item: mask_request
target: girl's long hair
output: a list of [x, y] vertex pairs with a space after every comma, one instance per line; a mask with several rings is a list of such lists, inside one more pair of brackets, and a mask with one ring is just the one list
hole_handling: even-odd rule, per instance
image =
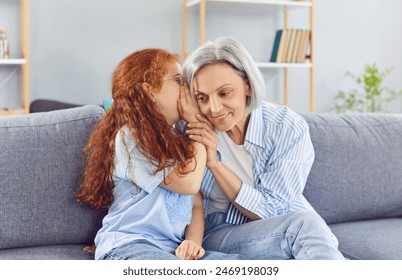
[[195, 155], [195, 150], [190, 140], [179, 133], [172, 126], [168, 124], [163, 115], [158, 112], [155, 105], [150, 96], [145, 90], [144, 83], [150, 85], [155, 92], [159, 92], [162, 87], [164, 77], [167, 72], [167, 64], [178, 62], [178, 57], [166, 51], [159, 49], [144, 49], [128, 56], [119, 64], [113, 75], [112, 82], [112, 91], [113, 103], [111, 109], [107, 111], [103, 117], [92, 130], [89, 140], [83, 151], [87, 158], [82, 182], [77, 192], [77, 200], [96, 209], [108, 208], [113, 201], [113, 192], [114, 184], [112, 178], [114, 170], [115, 140], [117, 134], [122, 127], [128, 128], [130, 135], [134, 140], [138, 148], [155, 166], [154, 174], [170, 166], [177, 166], [178, 174], [185, 174], [189, 172], [185, 167]]

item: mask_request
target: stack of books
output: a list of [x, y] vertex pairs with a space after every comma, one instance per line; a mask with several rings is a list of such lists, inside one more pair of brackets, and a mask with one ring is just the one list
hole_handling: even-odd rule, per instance
[[285, 63], [303, 63], [307, 57], [307, 53], [310, 40], [310, 30], [298, 29], [281, 29], [276, 32], [276, 34], [272, 51], [270, 62]]

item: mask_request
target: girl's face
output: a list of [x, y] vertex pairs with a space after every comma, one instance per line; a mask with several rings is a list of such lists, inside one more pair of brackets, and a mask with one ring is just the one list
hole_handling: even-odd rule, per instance
[[238, 75], [230, 65], [222, 63], [207, 66], [203, 68], [195, 75], [194, 82], [194, 91], [200, 110], [208, 119], [214, 127], [221, 131], [230, 131], [236, 126], [245, 126], [246, 112], [246, 99], [250, 94], [249, 86], [242, 77]]
[[179, 110], [178, 112], [177, 102], [179, 98], [180, 93], [181, 77], [182, 72], [180, 64], [176, 62], [167, 65], [167, 72], [164, 78], [163, 84], [161, 90], [155, 94], [155, 100], [156, 106], [158, 110], [165, 118], [169, 125], [172, 125], [180, 119]]

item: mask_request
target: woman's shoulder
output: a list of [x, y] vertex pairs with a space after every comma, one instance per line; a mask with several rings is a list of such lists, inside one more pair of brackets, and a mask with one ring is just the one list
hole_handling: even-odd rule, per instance
[[288, 130], [299, 131], [303, 131], [308, 128], [306, 121], [297, 113], [288, 107], [283, 105], [276, 104], [267, 102], [263, 102], [261, 106], [256, 110], [260, 110], [261, 118], [265, 125], [271, 127], [273, 126], [279, 128]]

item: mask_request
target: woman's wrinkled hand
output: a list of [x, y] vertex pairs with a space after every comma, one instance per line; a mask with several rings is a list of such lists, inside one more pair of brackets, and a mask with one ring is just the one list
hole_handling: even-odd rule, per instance
[[206, 118], [200, 114], [196, 114], [197, 122], [193, 122], [187, 125], [189, 129], [186, 132], [192, 140], [194, 140], [205, 145], [207, 152], [207, 160], [206, 165], [210, 168], [214, 166], [219, 163], [217, 155], [217, 148], [218, 136], [210, 122]]
[[200, 112], [197, 101], [192, 98], [188, 88], [188, 84], [182, 84], [180, 88], [180, 96], [178, 100], [178, 105], [177, 103], [179, 113], [181, 117], [186, 123], [190, 123], [198, 121], [196, 117], [197, 114], [200, 114]]
[[202, 258], [205, 254], [205, 250], [199, 245], [193, 241], [191, 240], [184, 240], [178, 247], [175, 252], [176, 256], [181, 259], [184, 260], [197, 260]]

